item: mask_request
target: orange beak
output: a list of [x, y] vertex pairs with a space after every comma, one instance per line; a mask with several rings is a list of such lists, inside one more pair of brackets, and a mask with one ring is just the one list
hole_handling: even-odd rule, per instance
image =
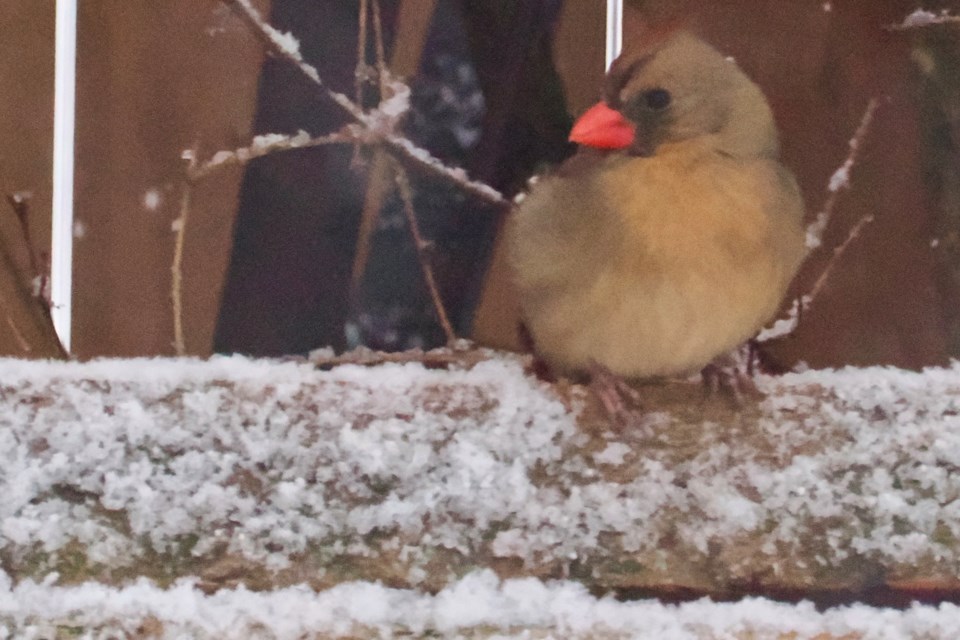
[[599, 102], [584, 113], [574, 124], [569, 137], [570, 141], [579, 144], [601, 149], [622, 149], [631, 145], [634, 141], [636, 132], [635, 125], [622, 116], [619, 112], [609, 107], [603, 102]]

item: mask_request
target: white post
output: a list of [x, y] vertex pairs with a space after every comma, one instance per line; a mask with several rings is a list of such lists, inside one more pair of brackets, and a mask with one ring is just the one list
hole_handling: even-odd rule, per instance
[[623, 25], [623, 0], [607, 0], [606, 27], [606, 69], [609, 69], [612, 63], [619, 55], [622, 49]]
[[73, 224], [75, 110], [76, 80], [77, 18], [77, 5], [80, 0], [56, 0], [55, 60], [54, 146], [53, 153], [53, 189], [50, 293], [54, 326], [65, 349], [70, 353], [71, 347]]

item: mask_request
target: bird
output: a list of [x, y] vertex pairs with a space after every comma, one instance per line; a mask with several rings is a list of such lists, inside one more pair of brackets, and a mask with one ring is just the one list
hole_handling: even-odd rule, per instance
[[651, 45], [624, 52], [611, 67], [604, 81], [603, 100], [586, 111], [574, 124], [570, 137], [579, 150], [550, 174], [537, 180], [509, 217], [506, 228], [507, 253], [522, 319], [537, 354], [552, 369], [561, 373], [589, 372], [596, 365], [625, 380], [695, 374], [751, 338], [775, 315], [804, 256], [803, 200], [794, 176], [780, 161], [778, 136], [771, 108], [760, 88], [733, 61], [690, 32], [682, 30], [664, 36]]

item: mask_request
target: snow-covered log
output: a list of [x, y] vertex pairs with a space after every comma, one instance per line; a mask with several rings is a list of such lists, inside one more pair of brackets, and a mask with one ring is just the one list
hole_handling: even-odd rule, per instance
[[[517, 358], [498, 356], [433, 370], [418, 363], [337, 366], [327, 372], [310, 363], [243, 359], [94, 361], [85, 364], [0, 360], [0, 556], [7, 583], [0, 585], [0, 620], [16, 629], [44, 618], [22, 603], [42, 601], [32, 590], [67, 590], [94, 580], [109, 601], [133, 590], [172, 588], [217, 596], [242, 584], [253, 591], [310, 590], [316, 598], [357, 581], [378, 582], [409, 594], [454, 593], [468, 580], [510, 579], [497, 594], [527, 578], [581, 583], [579, 594], [625, 592], [708, 595], [861, 593], [881, 588], [953, 598], [960, 590], [960, 367], [915, 373], [889, 369], [818, 371], [757, 380], [766, 398], [737, 408], [724, 396], [706, 398], [698, 385], [680, 382], [644, 385], [644, 418], [630, 429], [613, 429], [589, 390], [573, 384], [547, 385], [530, 376]], [[557, 620], [545, 618], [529, 625], [556, 628]]]

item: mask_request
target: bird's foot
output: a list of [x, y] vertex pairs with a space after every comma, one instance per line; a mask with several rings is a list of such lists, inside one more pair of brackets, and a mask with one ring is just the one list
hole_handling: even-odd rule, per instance
[[742, 347], [717, 357], [701, 370], [701, 377], [707, 395], [722, 393], [733, 401], [738, 408], [744, 406], [747, 397], [762, 398], [763, 394], [757, 387], [753, 378], [754, 369], [752, 365], [753, 355], [753, 349], [751, 345], [747, 344]]
[[596, 395], [609, 419], [618, 429], [622, 429], [641, 424], [643, 419], [641, 395], [622, 378], [603, 365], [595, 361], [591, 361], [588, 370], [590, 374], [590, 388]]

